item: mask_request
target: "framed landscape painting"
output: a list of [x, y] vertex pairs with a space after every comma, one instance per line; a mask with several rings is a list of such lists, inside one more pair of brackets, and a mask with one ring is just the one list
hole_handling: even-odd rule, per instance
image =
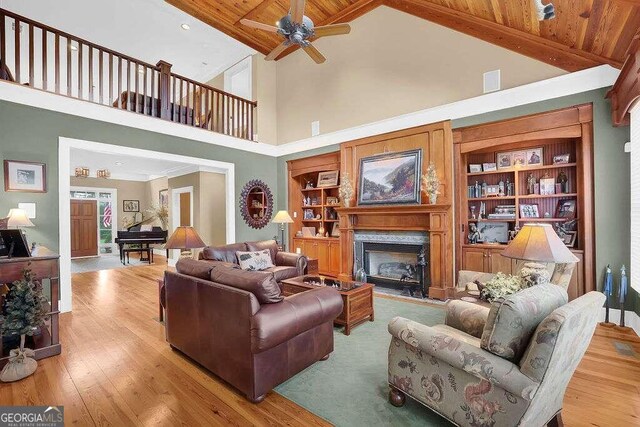
[[414, 204], [421, 203], [420, 184], [422, 161], [422, 149], [417, 149], [398, 153], [391, 153], [362, 158], [360, 162], [360, 167], [358, 195], [358, 205]]

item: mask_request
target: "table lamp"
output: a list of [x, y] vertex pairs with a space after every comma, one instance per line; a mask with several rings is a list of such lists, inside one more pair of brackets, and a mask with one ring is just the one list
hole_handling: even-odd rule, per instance
[[285, 235], [285, 224], [291, 223], [295, 222], [293, 220], [286, 210], [282, 210], [277, 212], [277, 213], [272, 221], [273, 223], [280, 224], [281, 240], [282, 246], [282, 250], [286, 252]]
[[175, 230], [165, 245], [165, 249], [180, 249], [181, 253], [180, 258], [188, 258], [192, 257], [192, 253], [191, 249], [202, 248], [206, 246], [193, 227], [187, 226], [180, 226]]
[[7, 228], [15, 228], [17, 229], [21, 227], [33, 227], [34, 225], [27, 216], [26, 212], [22, 209], [16, 208], [11, 208], [7, 216]]
[[[576, 263], [580, 260], [572, 253], [558, 236], [553, 228], [550, 224], [532, 223], [523, 226], [514, 239], [502, 252], [502, 256], [509, 258], [535, 262], [538, 263], [552, 263], [561, 264]], [[528, 263], [527, 267], [533, 270], [539, 269], [540, 276], [547, 272], [545, 267], [539, 268]]]

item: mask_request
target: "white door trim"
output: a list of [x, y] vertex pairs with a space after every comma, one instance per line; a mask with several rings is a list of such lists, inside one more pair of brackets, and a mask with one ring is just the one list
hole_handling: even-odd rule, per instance
[[71, 250], [70, 227], [70, 176], [71, 152], [72, 148], [108, 153], [164, 160], [170, 160], [202, 166], [205, 170], [225, 175], [226, 199], [226, 243], [235, 243], [235, 165], [231, 163], [161, 152], [95, 142], [64, 137], [59, 137], [58, 160], [59, 208], [59, 242], [60, 264], [60, 312], [70, 312], [72, 308], [71, 277], [71, 263], [70, 256]]

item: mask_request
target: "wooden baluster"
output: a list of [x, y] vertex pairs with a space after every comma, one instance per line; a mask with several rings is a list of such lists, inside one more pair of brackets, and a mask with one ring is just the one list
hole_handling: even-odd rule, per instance
[[34, 88], [34, 70], [35, 66], [34, 61], [35, 61], [34, 54], [34, 28], [32, 24], [29, 24], [28, 42], [29, 46], [29, 86]]
[[43, 85], [42, 87], [44, 91], [48, 90], [48, 45], [47, 34], [48, 34], [47, 30], [43, 28], [42, 31], [42, 66]]
[[118, 107], [119, 109], [123, 109], [122, 103], [123, 99], [122, 94], [122, 57], [118, 56], [118, 86], [117, 91]]
[[99, 54], [99, 79], [98, 77], [99, 83], [99, 102], [100, 104], [104, 104], [104, 81], [103, 77], [104, 73], [104, 69], [103, 65], [104, 61], [104, 52], [100, 49], [98, 50]]
[[67, 96], [71, 96], [72, 94], [72, 54], [71, 56], [72, 48], [71, 50], [72, 43], [70, 38], [67, 38], [67, 64], [66, 62], [67, 70]]
[[[109, 86], [108, 91], [107, 104], [112, 104], [111, 100], [113, 96], [113, 85], [114, 81], [113, 70], [113, 55], [110, 51], [109, 54], [109, 65], [108, 84]], [[119, 94], [118, 97], [119, 99]]]
[[176, 111], [177, 101], [177, 95], [176, 80], [175, 76], [172, 76], [173, 88], [173, 94], [171, 106], [172, 110], [171, 115], [171, 121], [176, 121], [175, 115]]
[[79, 99], [83, 99], [83, 45], [79, 40], [78, 43], [78, 97]]
[[6, 27], [5, 22], [6, 18], [5, 15], [0, 13], [0, 70], [6, 70], [6, 46], [5, 48], [6, 40]]
[[[160, 118], [167, 120], [173, 120], [173, 108], [171, 100], [171, 64], [164, 61], [159, 61], [156, 65], [159, 71], [158, 80], [158, 97], [160, 101], [160, 115], [159, 113]], [[173, 96], [175, 101], [175, 77], [173, 80], [174, 89]]]
[[15, 53], [15, 82], [20, 83], [21, 82], [20, 51], [20, 22], [18, 19], [14, 19], [15, 25], [14, 31], [15, 43], [14, 51]]
[[206, 129], [209, 129], [211, 125], [211, 117], [212, 113], [210, 101], [210, 90], [206, 88], [205, 99], [205, 107], [204, 126], [200, 126]]
[[60, 74], [60, 39], [59, 34], [55, 33], [54, 50], [54, 58], [55, 62], [54, 67], [55, 68], [54, 72], [55, 76], [54, 75], [55, 93], [60, 95], [60, 83], [61, 79]]
[[180, 104], [179, 111], [179, 122], [183, 124], [183, 83], [182, 79], [177, 79], [180, 83], [179, 94], [179, 106]]
[[89, 96], [89, 101], [94, 102], [93, 75], [94, 62], [93, 61], [93, 47], [90, 45], [88, 45], [88, 59], [89, 65], [88, 74], [89, 78], [88, 82]]
[[146, 65], [143, 65], [143, 106], [142, 111], [144, 115], [149, 115], [150, 113], [147, 109], [147, 69]]
[[132, 101], [134, 100], [131, 91], [131, 62], [128, 58], [127, 60], [126, 77], [127, 77], [126, 86], [127, 97], [126, 108], [128, 111], [132, 111], [131, 106]]
[[133, 75], [135, 79], [134, 88], [134, 92], [135, 92], [133, 100], [134, 99], [135, 101], [133, 107], [133, 111], [135, 112], [139, 112], [140, 97], [139, 94], [140, 94], [139, 87], [139, 64], [136, 62], [133, 63], [134, 67], [133, 66], [134, 70]]
[[191, 104], [190, 87], [191, 86], [189, 81], [187, 81], [186, 84], [186, 109], [185, 124], [189, 124], [189, 113], [191, 112], [192, 118], [193, 116], [193, 109]]
[[151, 115], [154, 117], [158, 117], [157, 114], [157, 99], [155, 96], [155, 78], [156, 70], [152, 68], [151, 69], [151, 80], [150, 85], [151, 95], [150, 93], [151, 101]]

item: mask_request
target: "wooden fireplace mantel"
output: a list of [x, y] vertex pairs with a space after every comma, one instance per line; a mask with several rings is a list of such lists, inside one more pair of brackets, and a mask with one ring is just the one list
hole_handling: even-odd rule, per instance
[[338, 208], [341, 248], [342, 254], [341, 273], [339, 277], [344, 280], [348, 280], [352, 278], [354, 267], [353, 252], [355, 232], [361, 230], [390, 231], [424, 231], [429, 233], [429, 267], [431, 283], [429, 290], [429, 298], [445, 299], [452, 297], [454, 292], [453, 281], [453, 276], [451, 222], [451, 206], [447, 204], [422, 204], [416, 205], [358, 206], [354, 207]]

